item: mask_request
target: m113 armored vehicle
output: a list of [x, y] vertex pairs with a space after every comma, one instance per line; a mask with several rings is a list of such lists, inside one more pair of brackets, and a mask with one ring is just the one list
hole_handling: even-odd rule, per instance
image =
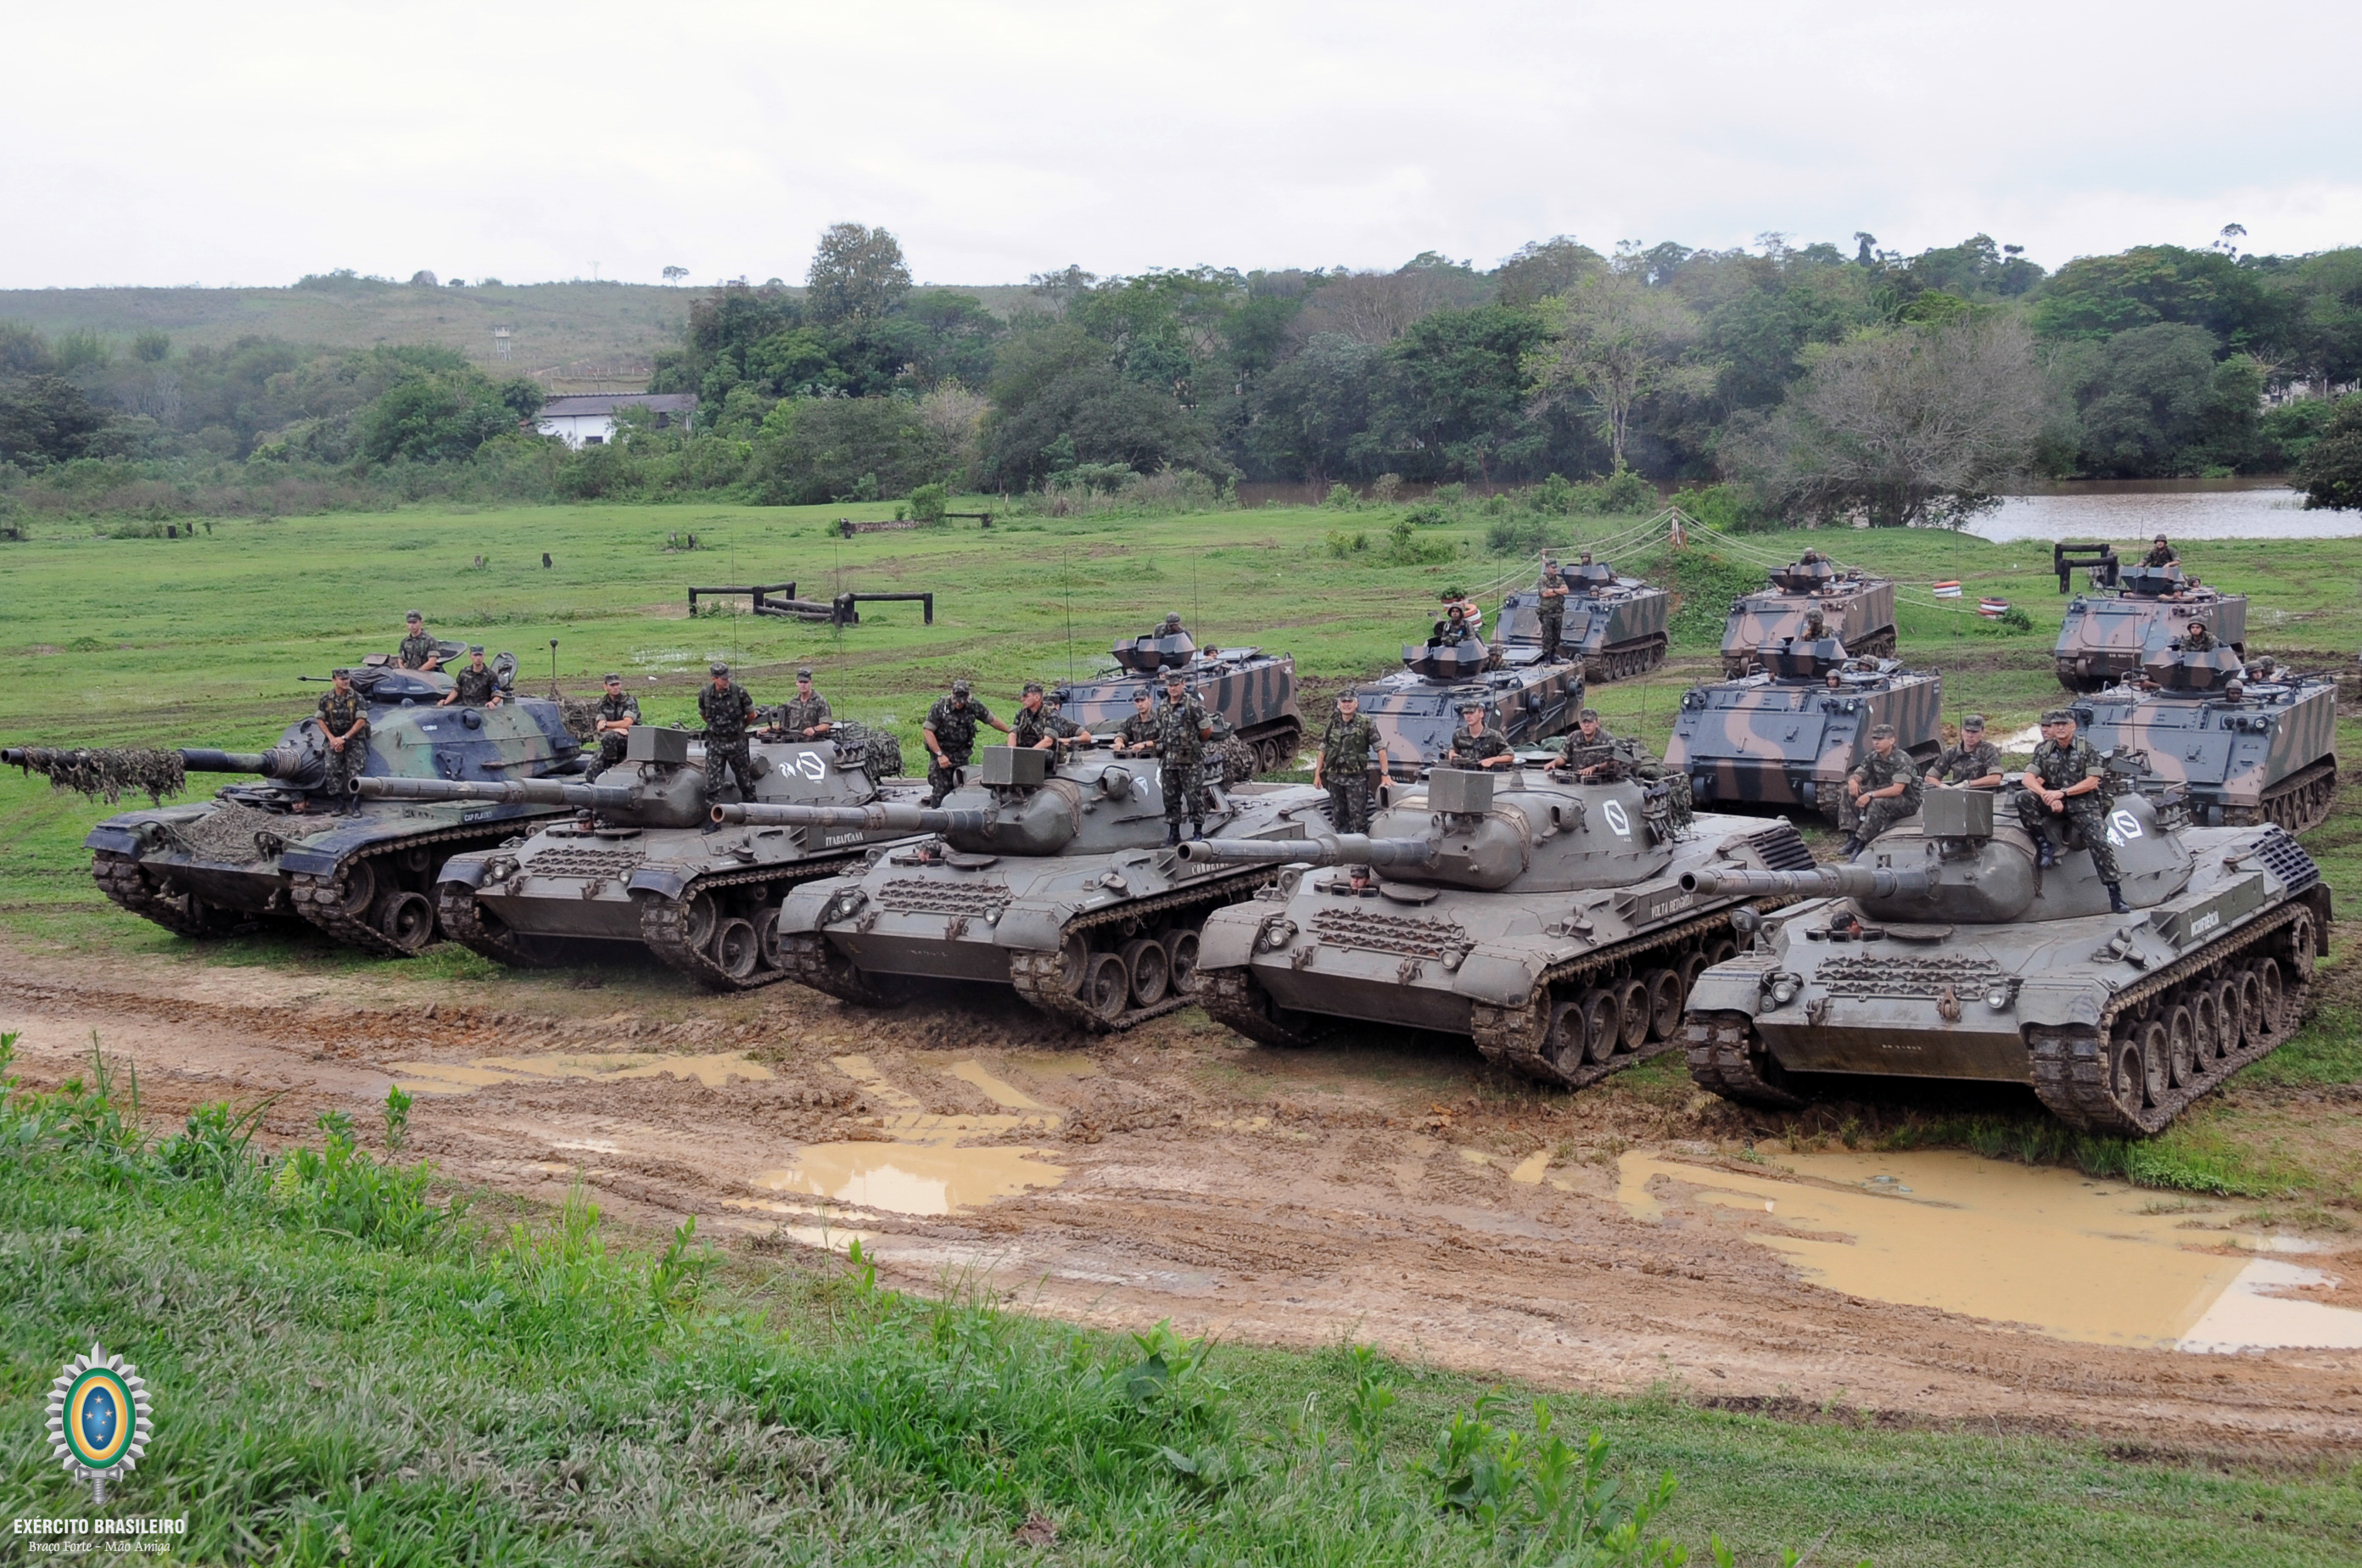
[[1386, 750], [1391, 775], [1399, 778], [1416, 778], [1424, 766], [1448, 754], [1465, 703], [1483, 703], [1489, 723], [1499, 728], [1513, 745], [1532, 745], [1573, 728], [1583, 704], [1584, 687], [1579, 664], [1542, 662], [1539, 643], [1505, 645], [1497, 664], [1484, 641], [1474, 637], [1454, 645], [1442, 642], [1442, 623], [1438, 623], [1437, 635], [1425, 644], [1403, 646], [1404, 670], [1356, 689], [1361, 713], [1372, 721]]
[[1439, 767], [1421, 786], [1391, 785], [1369, 835], [1320, 836], [1309, 842], [1209, 839], [1179, 846], [1185, 863], [1285, 865], [1276, 882], [1247, 900], [1215, 911], [1200, 935], [1199, 975], [1208, 1013], [1250, 1038], [1273, 1045], [1304, 1045], [1346, 1019], [1471, 1036], [1485, 1056], [1539, 1081], [1576, 1088], [1679, 1044], [1685, 996], [1698, 973], [1735, 953], [1731, 920], [1744, 895], [1693, 895], [1679, 884], [1682, 872], [1711, 866], [1793, 870], [1811, 866], [1809, 852], [1790, 824], [1704, 814], [1675, 829], [1663, 785], [1569, 782], [1524, 767], [1500, 774]]
[[[440, 921], [447, 934], [499, 963], [526, 965], [561, 961], [573, 943], [637, 944], [712, 990], [745, 990], [786, 978], [778, 949], [778, 908], [783, 889], [800, 880], [839, 873], [893, 833], [859, 826], [741, 827], [713, 832], [703, 793], [704, 773], [686, 731], [636, 724], [628, 734], [625, 761], [591, 781], [539, 779], [491, 784], [404, 778], [359, 780], [363, 799], [533, 804], [570, 813], [533, 834], [452, 856], [435, 876]], [[754, 745], [756, 801], [864, 808], [890, 800], [917, 801], [917, 786], [884, 787], [867, 770], [869, 734], [842, 722], [826, 742]]]
[[2184, 795], [2192, 819], [2207, 825], [2246, 826], [2268, 821], [2293, 834], [2326, 822], [2336, 793], [2336, 682], [2330, 677], [2283, 673], [2268, 658], [2246, 666], [2225, 646], [2199, 652], [2153, 641], [2136, 678], [2071, 704], [2085, 738], [2104, 754], [2121, 750], [2144, 756], [2148, 768], [2138, 788]]
[[1745, 675], [1763, 646], [1808, 635], [1808, 624], [1815, 611], [1822, 616], [1826, 636], [1839, 641], [1849, 657], [1893, 658], [1897, 647], [1893, 581], [1866, 577], [1857, 569], [1838, 569], [1816, 551], [1809, 551], [1796, 563], [1769, 570], [1770, 587], [1732, 602], [1720, 649], [1726, 676]]
[[1052, 689], [1062, 716], [1099, 735], [1110, 735], [1134, 713], [1133, 698], [1143, 690], [1161, 702], [1164, 671], [1179, 668], [1191, 693], [1229, 729], [1222, 744], [1226, 756], [1238, 752], [1232, 778], [1292, 767], [1300, 746], [1304, 725], [1297, 702], [1293, 656], [1267, 654], [1257, 648], [1200, 648], [1178, 624], [1169, 624], [1153, 634], [1113, 645], [1114, 667], [1087, 680], [1067, 681]]
[[[258, 754], [194, 749], [157, 755], [186, 771], [259, 775], [259, 782], [231, 784], [206, 801], [126, 812], [100, 823], [86, 838], [97, 884], [118, 906], [193, 938], [222, 934], [258, 917], [301, 918], [349, 945], [388, 957], [415, 955], [435, 934], [434, 872], [447, 856], [496, 843], [553, 807], [525, 802], [368, 801], [348, 813], [325, 792], [326, 744], [316, 723], [308, 719], [286, 730], [273, 748]], [[367, 703], [370, 726], [363, 778], [502, 782], [579, 772], [583, 745], [557, 702], [509, 694], [500, 706], [436, 706], [454, 687], [451, 677], [374, 665], [347, 671]], [[24, 748], [0, 755], [70, 781], [77, 753]], [[178, 779], [158, 778], [157, 798], [178, 791]]]
[[1665, 755], [1666, 765], [1687, 774], [1696, 803], [1798, 805], [1839, 822], [1847, 776], [1870, 751], [1870, 731], [1880, 723], [1895, 726], [1898, 747], [1926, 763], [1940, 750], [1941, 675], [1906, 670], [1893, 660], [1850, 658], [1834, 636], [1815, 642], [1797, 637], [1763, 645], [1750, 660], [1757, 673], [1693, 688], [1683, 695]]
[[[2224, 595], [2207, 586], [2192, 586], [2179, 566], [2116, 565], [2112, 558], [2102, 577], [2114, 590], [2079, 593], [2070, 601], [2054, 652], [2056, 673], [2063, 688], [2073, 692], [2093, 692], [2137, 671], [2150, 645], [2177, 636], [2192, 620], [2204, 621], [2214, 640], [2243, 656], [2247, 602], [2245, 595]], [[2059, 573], [2062, 592], [2068, 587], [2069, 570], [2062, 566]]]
[[2131, 915], [2111, 913], [2108, 894], [2081, 848], [2045, 871], [2024, 828], [1985, 791], [1931, 790], [1920, 816], [1887, 833], [1853, 864], [1788, 872], [1707, 868], [1684, 878], [1699, 894], [1805, 899], [1765, 919], [1746, 953], [1703, 974], [1692, 991], [1685, 1028], [1691, 1073], [1701, 1085], [1735, 1101], [1797, 1108], [1819, 1092], [1814, 1075], [1829, 1073], [2025, 1083], [2061, 1121], [2088, 1131], [2138, 1135], [2160, 1132], [2183, 1108], [2286, 1040], [2301, 1021], [2316, 956], [2326, 952], [2331, 898], [2311, 857], [2279, 826], [2187, 830], [2142, 795], [2118, 796], [2106, 817]]
[[[1563, 604], [1560, 649], [1563, 657], [1581, 659], [1585, 682], [1597, 684], [1643, 674], [1661, 664], [1669, 646], [1670, 592], [1638, 579], [1619, 576], [1606, 562], [1582, 561], [1560, 567], [1559, 576], [1568, 591]], [[1496, 625], [1496, 636], [1506, 648], [1540, 645], [1540, 584], [1507, 595]]]
[[[1005, 985], [1041, 1010], [1091, 1031], [1120, 1030], [1185, 1005], [1195, 997], [1199, 927], [1211, 911], [1248, 896], [1263, 871], [1187, 864], [1166, 846], [1158, 763], [1084, 750], [1061, 762], [1044, 750], [984, 747], [977, 771], [937, 809], [892, 802], [855, 809], [761, 804], [716, 806], [724, 823], [932, 834], [926, 842], [871, 850], [859, 871], [792, 888], [780, 916], [782, 956], [792, 977], [846, 1001], [875, 1006], [889, 1000], [895, 977], [928, 977]], [[1325, 824], [1326, 793], [1300, 786], [1249, 783], [1213, 790], [1207, 831], [1250, 838], [1302, 837]]]

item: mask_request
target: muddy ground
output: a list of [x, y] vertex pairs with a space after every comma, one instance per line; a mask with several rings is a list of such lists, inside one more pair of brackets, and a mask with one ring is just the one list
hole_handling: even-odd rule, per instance
[[946, 991], [891, 1012], [864, 1013], [787, 984], [742, 998], [689, 996], [652, 971], [496, 986], [379, 968], [333, 976], [133, 955], [98, 965], [27, 940], [0, 938], [0, 1028], [21, 1030], [17, 1071], [28, 1086], [50, 1087], [84, 1067], [94, 1032], [109, 1055], [135, 1062], [146, 1112], [167, 1130], [193, 1104], [272, 1096], [265, 1141], [300, 1138], [331, 1107], [373, 1130], [390, 1082], [415, 1090], [410, 1145], [453, 1179], [554, 1202], [579, 1175], [612, 1215], [658, 1226], [695, 1213], [701, 1232], [756, 1250], [835, 1244], [859, 1234], [908, 1285], [988, 1281], [1021, 1308], [1120, 1329], [1169, 1318], [1183, 1331], [1307, 1347], [1351, 1338], [1453, 1369], [1614, 1395], [1666, 1386], [1702, 1401], [1783, 1411], [1845, 1406], [1886, 1421], [2069, 1430], [2224, 1452], [2315, 1453], [2362, 1440], [2362, 1351], [2198, 1355], [2074, 1343], [1946, 1312], [1853, 1298], [1815, 1285], [1744, 1231], [1781, 1223], [1659, 1185], [1663, 1220], [1635, 1219], [1617, 1199], [1617, 1155], [1635, 1147], [1711, 1164], [1772, 1129], [1692, 1088], [1670, 1061], [1642, 1068], [1613, 1094], [1543, 1094], [1489, 1072], [1465, 1045], [1404, 1034], [1293, 1054], [1254, 1047], [1189, 1011], [1111, 1040], [1073, 1037], [992, 991]]

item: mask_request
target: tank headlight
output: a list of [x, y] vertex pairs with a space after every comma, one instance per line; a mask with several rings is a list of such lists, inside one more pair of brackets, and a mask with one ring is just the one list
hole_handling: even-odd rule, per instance
[[1264, 944], [1267, 949], [1275, 950], [1286, 946], [1298, 929], [1293, 921], [1282, 921], [1274, 922], [1266, 927], [1264, 935]]
[[1987, 994], [1985, 1000], [1988, 1006], [1997, 1010], [2004, 1009], [2011, 1003], [2009, 994], [2005, 987], [1996, 987]]
[[1784, 1007], [1794, 999], [1800, 988], [1800, 982], [1793, 976], [1783, 975], [1775, 980], [1771, 994], [1774, 1007]]

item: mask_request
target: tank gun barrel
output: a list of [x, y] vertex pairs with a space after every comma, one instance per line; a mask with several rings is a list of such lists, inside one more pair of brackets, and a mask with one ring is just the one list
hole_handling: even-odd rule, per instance
[[1294, 839], [1199, 839], [1180, 845], [1176, 853], [1185, 863], [1226, 862], [1254, 862], [1321, 866], [1361, 865], [1386, 867], [1422, 867], [1431, 864], [1436, 851], [1429, 840], [1418, 838], [1373, 838], [1360, 834]]
[[994, 812], [928, 808], [903, 801], [879, 802], [858, 806], [833, 806], [753, 803], [721, 803], [712, 807], [711, 817], [714, 823], [862, 829], [891, 832], [982, 834], [988, 832], [995, 820]]
[[1726, 894], [1746, 897], [1844, 897], [1888, 899], [1923, 895], [1936, 888], [1936, 874], [1927, 868], [1900, 869], [1848, 865], [1818, 867], [1810, 871], [1762, 871], [1735, 868], [1710, 868], [1684, 873], [1679, 880], [1684, 891], [1708, 895]]
[[376, 799], [554, 805], [604, 811], [626, 810], [635, 803], [634, 791], [628, 788], [542, 778], [488, 781], [470, 781], [370, 776], [354, 779], [352, 788], [365, 798]]

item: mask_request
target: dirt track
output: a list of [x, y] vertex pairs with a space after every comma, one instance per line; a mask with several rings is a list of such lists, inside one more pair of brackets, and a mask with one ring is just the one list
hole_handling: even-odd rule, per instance
[[[1855, 1299], [1810, 1284], [1742, 1229], [1778, 1222], [1671, 1195], [1664, 1223], [1631, 1219], [1616, 1199], [1615, 1154], [1632, 1145], [1707, 1161], [1751, 1131], [1745, 1119], [1669, 1075], [1613, 1095], [1544, 1096], [1488, 1074], [1471, 1052], [1409, 1039], [1296, 1054], [1257, 1049], [1187, 1013], [1111, 1041], [1072, 1038], [988, 992], [949, 993], [893, 1013], [864, 1014], [787, 985], [745, 999], [691, 998], [643, 973], [590, 990], [547, 976], [506, 988], [371, 970], [334, 977], [155, 958], [111, 960], [98, 972], [63, 954], [11, 941], [0, 946], [0, 1029], [22, 1030], [17, 1072], [29, 1086], [52, 1086], [85, 1063], [93, 1036], [136, 1066], [147, 1111], [167, 1128], [197, 1102], [275, 1096], [266, 1136], [297, 1138], [329, 1106], [372, 1128], [391, 1080], [418, 1089], [411, 1145], [457, 1180], [556, 1200], [579, 1170], [612, 1213], [653, 1223], [695, 1212], [704, 1231], [760, 1248], [868, 1236], [890, 1271], [922, 1287], [952, 1270], [987, 1277], [1024, 1307], [1117, 1328], [1169, 1317], [1185, 1331], [1300, 1346], [1354, 1338], [1451, 1367], [1613, 1394], [1668, 1385], [1701, 1400], [1784, 1409], [1841, 1404], [1893, 1420], [2099, 1430], [2157, 1444], [2299, 1453], [2362, 1440], [2362, 1351], [2198, 1355], [2081, 1345], [1937, 1311]], [[1055, 1180], [950, 1216], [889, 1212], [807, 1190], [888, 1198]], [[890, 1169], [855, 1179], [872, 1152]]]

